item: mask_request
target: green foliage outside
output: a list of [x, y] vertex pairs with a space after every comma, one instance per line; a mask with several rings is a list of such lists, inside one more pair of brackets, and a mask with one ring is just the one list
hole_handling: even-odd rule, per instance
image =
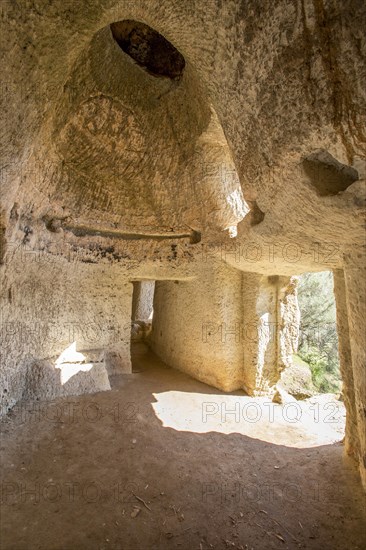
[[341, 389], [341, 381], [338, 352], [338, 341], [336, 325], [336, 309], [333, 288], [333, 274], [329, 272], [307, 273], [299, 277], [298, 298], [301, 315], [298, 356], [310, 366], [314, 386], [321, 393], [338, 393]]

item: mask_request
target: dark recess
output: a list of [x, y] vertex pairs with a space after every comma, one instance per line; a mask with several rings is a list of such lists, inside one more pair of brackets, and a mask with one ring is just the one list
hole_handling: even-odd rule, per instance
[[113, 23], [110, 26], [113, 37], [122, 50], [127, 54], [139, 65], [144, 68], [151, 74], [158, 77], [165, 77], [176, 80], [181, 78], [185, 65], [184, 57], [180, 53], [172, 44], [156, 31], [147, 25], [143, 23], [131, 20], [126, 20]]
[[360, 179], [357, 170], [336, 160], [332, 155], [325, 150], [321, 149], [312, 153], [303, 160], [303, 164], [305, 172], [309, 178], [312, 185], [320, 196], [330, 196], [346, 190], [351, 184]]
[[247, 201], [250, 207], [251, 212], [251, 216], [250, 223], [252, 226], [260, 224], [264, 219], [265, 218], [265, 214], [259, 207], [256, 201]]

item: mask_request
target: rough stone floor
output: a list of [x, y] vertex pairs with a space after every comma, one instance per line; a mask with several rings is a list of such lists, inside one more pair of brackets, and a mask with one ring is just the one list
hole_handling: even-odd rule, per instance
[[337, 412], [327, 403], [302, 405], [300, 412], [294, 407], [272, 406], [264, 399], [252, 400], [239, 392], [228, 396], [164, 365], [156, 357], [140, 348], [134, 359], [134, 374], [115, 378], [112, 392], [58, 400], [48, 405], [41, 403], [18, 405], [12, 414], [2, 422], [1, 466], [2, 472], [1, 550], [158, 549], [178, 548], [183, 550], [300, 548], [315, 549], [366, 549], [364, 500], [353, 463], [343, 457], [341, 426], [343, 419], [333, 422]]

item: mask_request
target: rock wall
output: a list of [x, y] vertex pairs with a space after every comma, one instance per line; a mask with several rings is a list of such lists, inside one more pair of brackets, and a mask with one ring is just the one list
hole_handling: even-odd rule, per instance
[[296, 295], [296, 280], [285, 277], [271, 276], [267, 277], [259, 274], [243, 273], [242, 291], [243, 309], [243, 388], [250, 394], [271, 393], [279, 380], [282, 371], [292, 366], [292, 354], [296, 351], [299, 322], [299, 313]]
[[336, 303], [338, 342], [339, 357], [341, 373], [343, 385], [343, 394], [347, 412], [346, 421], [345, 446], [346, 452], [350, 455], [354, 456], [358, 461], [359, 450], [357, 418], [355, 396], [354, 369], [352, 360], [350, 334], [349, 330], [346, 289], [344, 274], [344, 270], [336, 270], [334, 273], [334, 288]]
[[345, 259], [345, 282], [349, 332], [351, 353], [352, 367], [348, 366], [348, 369], [352, 368], [354, 385], [354, 402], [356, 411], [357, 427], [357, 436], [355, 432], [353, 437], [358, 440], [357, 451], [356, 458], [357, 456], [362, 482], [366, 488], [366, 371], [366, 332], [364, 329], [364, 325], [366, 313], [366, 276], [365, 257], [358, 254], [350, 253]]
[[142, 320], [147, 321], [152, 317], [153, 311], [153, 305], [155, 286], [155, 281], [137, 281], [133, 283], [134, 287], [132, 305], [132, 321], [138, 320]]
[[242, 313], [241, 304], [241, 273], [219, 262], [215, 264], [210, 262], [197, 279], [191, 282], [169, 281], [157, 281], [155, 287], [153, 324], [151, 336], [151, 344], [153, 351], [168, 364], [177, 368], [210, 385], [225, 391], [235, 390], [241, 387], [242, 369], [243, 369], [240, 336]]
[[[308, 271], [343, 270], [345, 291], [340, 290], [337, 300], [341, 312], [347, 310], [347, 323], [339, 319], [342, 335], [341, 353], [347, 388], [348, 442], [362, 464], [364, 460], [365, 367], [364, 363], [365, 301], [362, 282], [365, 241], [364, 225], [366, 186], [365, 3], [359, 0], [273, 1], [136, 0], [132, 3], [106, 0], [85, 4], [72, 0], [21, 3], [3, 2], [1, 111], [5, 120], [1, 140], [0, 272], [3, 312], [1, 329], [5, 342], [1, 364], [6, 408], [23, 396], [29, 364], [56, 358], [70, 341], [63, 333], [65, 323], [90, 328], [100, 322], [104, 329], [92, 344], [82, 332], [76, 336], [77, 350], [105, 349], [104, 368], [113, 373], [130, 369], [129, 350], [132, 280], [157, 279], [157, 321], [170, 341], [165, 351], [155, 332], [152, 345], [193, 375], [227, 389], [245, 385], [250, 392], [273, 387], [280, 369], [288, 362], [297, 337], [286, 335], [286, 327], [297, 317], [288, 277]], [[119, 47], [110, 25], [128, 19], [151, 27], [146, 36], [160, 33], [184, 59], [176, 76], [158, 76], [141, 62], [141, 51], [133, 58]], [[232, 348], [220, 340], [216, 347], [205, 348], [201, 336], [201, 320], [216, 324], [254, 323], [257, 328], [244, 349], [236, 340], [236, 331], [218, 338], [235, 339]], [[38, 323], [52, 323], [56, 318], [62, 326], [53, 342], [39, 334]], [[40, 254], [44, 257], [36, 266], [18, 259], [25, 245], [28, 256]], [[185, 336], [178, 343], [163, 314], [171, 318]], [[201, 259], [208, 256], [223, 265], [214, 268], [217, 281]], [[106, 326], [124, 326], [115, 342]], [[266, 322], [277, 319], [277, 336], [268, 333]], [[185, 354], [191, 341], [195, 358], [191, 364]], [[68, 251], [79, 256], [71, 269]], [[177, 309], [180, 303], [185, 322], [179, 324]], [[167, 292], [166, 306], [158, 297]], [[97, 378], [104, 388], [107, 381]]]
[[[117, 271], [101, 264], [85, 263], [77, 260], [68, 262], [64, 257], [51, 256], [41, 252], [35, 253], [22, 249], [8, 258], [1, 290], [1, 337], [2, 345], [1, 380], [3, 409], [10, 407], [25, 394], [46, 398], [61, 394], [61, 369], [56, 369], [56, 362], [60, 355], [75, 342], [76, 351], [85, 353], [85, 364], [90, 359], [95, 364], [92, 372], [85, 371], [76, 391], [68, 385], [71, 394], [109, 389], [107, 373], [131, 372], [130, 355], [130, 336], [132, 293], [132, 283], [118, 279]], [[95, 379], [93, 372], [97, 370], [101, 371]], [[58, 376], [51, 376], [53, 370]]]
[[209, 262], [198, 278], [191, 282], [157, 281], [154, 299], [154, 313], [152, 331], [150, 339], [152, 348], [166, 363], [224, 391], [243, 389], [250, 394], [267, 394], [274, 391], [282, 370], [292, 365], [292, 354], [296, 349], [299, 315], [296, 297], [296, 284], [288, 278], [240, 272], [218, 262]]

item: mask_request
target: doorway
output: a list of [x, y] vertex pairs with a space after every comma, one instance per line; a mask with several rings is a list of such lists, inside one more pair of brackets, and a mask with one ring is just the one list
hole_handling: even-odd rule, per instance
[[155, 280], [138, 280], [132, 282], [133, 286], [131, 321], [131, 360], [133, 372], [137, 372], [138, 366], [136, 366], [138, 356], [147, 352], [147, 341], [152, 329], [153, 310], [153, 306], [155, 287]]

